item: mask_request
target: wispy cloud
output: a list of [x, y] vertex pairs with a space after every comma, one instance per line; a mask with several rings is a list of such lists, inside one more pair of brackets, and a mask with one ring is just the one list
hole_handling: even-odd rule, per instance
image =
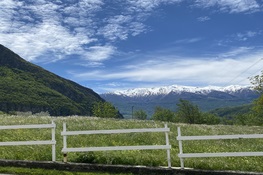
[[240, 43], [248, 41], [254, 38], [259, 37], [263, 34], [263, 31], [262, 30], [252, 31], [248, 30], [250, 31], [245, 31], [236, 33], [226, 36], [225, 37], [225, 38], [218, 41], [218, 45], [221, 46], [228, 46], [229, 48], [229, 44], [234, 44], [232, 43], [236, 42]]
[[235, 36], [237, 40], [241, 41], [245, 41], [251, 38], [253, 38], [262, 34], [262, 33], [261, 29], [260, 31], [248, 31], [241, 33], [241, 32], [234, 35], [234, 38]]
[[219, 11], [224, 12], [232, 13], [251, 12], [255, 12], [260, 10], [260, 6], [258, 2], [255, 0], [196, 0], [195, 2], [195, 6], [203, 8], [209, 8], [214, 7], [218, 8]]
[[210, 20], [211, 18], [207, 16], [200, 16], [202, 17], [198, 17], [197, 20], [200, 22], [204, 22]]
[[78, 65], [84, 67], [91, 67], [95, 68], [99, 67], [103, 67], [103, 63], [99, 62], [83, 62], [85, 63], [81, 62], [77, 62], [79, 63], [75, 63], [74, 65]]
[[188, 38], [175, 41], [174, 44], [189, 44], [198, 42], [202, 40], [204, 38], [198, 37], [194, 38]]
[[254, 49], [253, 47], [238, 47], [231, 49], [231, 50], [224, 53], [219, 54], [218, 57], [223, 58], [236, 58], [238, 56], [248, 53]]
[[[45, 55], [49, 54], [54, 55], [44, 60], [54, 61], [65, 58], [69, 55], [78, 55], [88, 61], [102, 61], [110, 58], [117, 49], [112, 43], [122, 40], [126, 40], [131, 37], [147, 32], [148, 29], [144, 22], [155, 8], [162, 4], [169, 4], [179, 2], [179, 0], [137, 0], [115, 1], [111, 2], [121, 7], [116, 11], [112, 10], [113, 6], [107, 2], [102, 0], [75, 0], [64, 2], [59, 0], [55, 1], [43, 0], [37, 1], [2, 0], [0, 3], [0, 42], [10, 48], [26, 59], [32, 61], [38, 61]], [[103, 11], [106, 15], [101, 15]]]
[[138, 12], [140, 11], [144, 11], [145, 12], [154, 10], [155, 8], [162, 4], [171, 4], [180, 2], [183, 0], [127, 0], [127, 1], [130, 5], [133, 8], [129, 8], [132, 9]]
[[[119, 67], [109, 70], [100, 70], [85, 72], [77, 72], [73, 73], [71, 72], [74, 79], [96, 80], [97, 81], [111, 80], [114, 82], [118, 82], [121, 80], [125, 80], [126, 84], [124, 85], [131, 87], [135, 84], [141, 84], [142, 88], [150, 84], [158, 82], [158, 84], [173, 83], [186, 85], [189, 84], [216, 85], [229, 85], [228, 83], [235, 77], [245, 70], [261, 58], [263, 58], [263, 50], [255, 50], [253, 55], [252, 53], [246, 51], [253, 48], [238, 48], [225, 53], [219, 53], [223, 57], [216, 59], [211, 59], [211, 57], [183, 57], [159, 56], [154, 54], [151, 56], [147, 55], [143, 61], [130, 63], [125, 66]], [[246, 85], [250, 83], [247, 77], [253, 76], [260, 71], [263, 65], [263, 62], [259, 62], [239, 77], [235, 78], [234, 82], [231, 83], [239, 82], [237, 83]], [[118, 87], [115, 83], [115, 87], [109, 87], [117, 89], [122, 85]]]
[[[49, 53], [55, 55], [50, 59], [61, 59], [66, 55], [83, 53], [83, 46], [98, 40], [92, 36], [92, 30], [89, 30], [88, 23], [90, 21], [89, 14], [93, 11], [98, 10], [102, 3], [100, 0], [86, 1], [79, 1], [75, 3], [65, 4], [59, 1], [34, 1], [30, 2], [23, 1], [23, 2], [11, 0], [2, 0], [0, 6], [0, 14], [1, 20], [0, 25], [5, 27], [0, 27], [0, 38], [2, 43], [16, 52], [28, 60], [32, 61], [43, 55]], [[75, 25], [76, 21], [78, 21], [78, 25]], [[85, 33], [81, 28], [85, 28]]]
[[[0, 2], [0, 42], [10, 48], [26, 59], [32, 61], [38, 61], [47, 53], [49, 61], [54, 61], [65, 58], [70, 55], [78, 55], [87, 61], [98, 62], [106, 60], [112, 57], [118, 50], [115, 43], [119, 41], [124, 41], [130, 38], [150, 31], [146, 21], [156, 9], [162, 5], [178, 4], [184, 1], [182, 0], [120, 0], [112, 1], [110, 5], [108, 1], [98, 0], [73, 0], [65, 2], [58, 0], [52, 1], [48, 0], [34, 1], [2, 0]], [[244, 1], [246, 0], [194, 0], [195, 7], [204, 8], [216, 7], [223, 12], [235, 13], [246, 12], [253, 12], [259, 10], [260, 6], [256, 0]], [[244, 40], [249, 37], [253, 37], [253, 32], [249, 32], [245, 34], [240, 33], [238, 37]], [[202, 22], [211, 19], [207, 16], [202, 16], [196, 19]], [[190, 40], [180, 41], [191, 43], [199, 41], [197, 40]], [[114, 9], [116, 5], [120, 8]], [[53, 57], [48, 56], [53, 54]]]
[[126, 40], [129, 36], [130, 35], [135, 36], [146, 31], [146, 26], [140, 21], [134, 21], [134, 17], [130, 15], [117, 15], [104, 20], [106, 21], [106, 25], [98, 30], [98, 34], [103, 36], [111, 41], [122, 40]]
[[115, 47], [108, 45], [106, 46], [92, 46], [87, 49], [85, 53], [85, 59], [96, 62], [102, 61], [107, 59], [111, 57], [114, 53], [116, 49]]

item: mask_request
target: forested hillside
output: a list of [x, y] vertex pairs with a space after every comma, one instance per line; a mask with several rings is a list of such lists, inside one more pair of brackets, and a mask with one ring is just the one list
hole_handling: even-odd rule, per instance
[[0, 45], [0, 111], [8, 112], [15, 111], [31, 111], [34, 113], [44, 111], [56, 116], [63, 115], [92, 115], [92, 107], [94, 103], [104, 101], [100, 96], [91, 89], [82, 86], [76, 83], [58, 76], [40, 67], [30, 63], [21, 58], [21, 57], [2, 45]]

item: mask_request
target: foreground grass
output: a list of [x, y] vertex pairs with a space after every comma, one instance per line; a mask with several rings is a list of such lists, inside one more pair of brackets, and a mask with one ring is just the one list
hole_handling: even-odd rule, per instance
[[95, 173], [89, 172], [91, 173], [79, 172], [75, 172], [61, 171], [55, 170], [37, 169], [24, 168], [10, 167], [0, 167], [0, 173], [20, 174], [27, 175], [133, 175], [131, 174], [126, 174], [122, 173], [118, 174], [108, 173]]
[[[62, 161], [63, 157], [61, 153], [62, 145], [62, 138], [60, 134], [62, 130], [62, 123], [67, 122], [67, 130], [71, 131], [76, 130], [89, 130], [112, 129], [137, 128], [154, 128], [165, 127], [163, 122], [150, 121], [128, 120], [103, 119], [88, 117], [36, 117], [32, 116], [28, 117], [13, 116], [1, 115], [0, 125], [37, 124], [47, 124], [54, 120], [57, 125], [56, 133], [57, 147], [56, 146], [57, 161]], [[113, 151], [81, 153], [68, 153], [68, 161], [73, 162], [80, 162], [106, 164], [120, 164], [135, 165], [158, 166], [167, 166], [166, 154], [165, 150], [133, 150], [129, 151]], [[164, 133], [134, 133], [130, 134], [94, 135], [84, 136], [86, 135], [72, 136], [68, 136], [68, 147], [114, 146], [135, 145], [165, 145], [165, 139]], [[180, 162], [177, 155], [179, 151], [176, 139], [177, 135], [177, 127], [181, 126], [182, 135], [216, 135], [239, 134], [263, 134], [263, 127], [255, 126], [229, 126], [217, 125], [213, 126], [203, 125], [192, 125], [168, 123], [168, 126], [171, 130], [169, 137], [172, 148], [171, 153], [172, 167], [180, 167]], [[185, 166], [198, 169], [228, 170], [251, 171], [263, 172], [263, 157], [229, 157], [227, 158], [193, 158], [185, 159]], [[253, 151], [258, 152], [263, 150], [263, 139], [242, 139], [238, 140], [225, 140], [203, 141], [183, 141], [184, 153], [199, 152], [246, 152]], [[34, 160], [49, 161], [52, 159], [51, 150], [51, 146], [2, 146], [0, 149], [0, 159]], [[6, 141], [25, 140], [51, 140], [51, 129], [32, 129], [24, 130], [0, 130], [1, 133], [0, 142]]]

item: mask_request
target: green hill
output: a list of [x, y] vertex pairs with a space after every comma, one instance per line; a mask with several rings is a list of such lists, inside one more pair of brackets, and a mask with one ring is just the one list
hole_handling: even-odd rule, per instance
[[215, 114], [221, 117], [232, 117], [239, 114], [243, 114], [248, 113], [252, 110], [253, 104], [251, 103], [252, 104], [247, 104], [233, 107], [229, 107], [219, 108], [212, 110], [209, 112]]
[[92, 105], [96, 102], [105, 100], [92, 90], [84, 87], [76, 83], [58, 76], [40, 67], [28, 62], [21, 58], [21, 57], [2, 45], [0, 45], [0, 111], [8, 112], [13, 111], [31, 111], [35, 113], [43, 111], [48, 111], [52, 115], [60, 116], [73, 115], [92, 115]]

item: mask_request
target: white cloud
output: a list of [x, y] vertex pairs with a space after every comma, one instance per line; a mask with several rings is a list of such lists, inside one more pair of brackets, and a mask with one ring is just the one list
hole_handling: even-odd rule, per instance
[[207, 16], [200, 16], [202, 17], [198, 17], [197, 20], [200, 22], [204, 22], [210, 20], [211, 18]]
[[245, 54], [254, 49], [251, 47], [236, 47], [238, 48], [234, 48], [227, 52], [219, 54], [219, 56], [217, 57], [224, 58], [234, 58], [240, 55]]
[[137, 11], [150, 11], [155, 10], [153, 9], [161, 5], [162, 4], [169, 4], [181, 2], [183, 0], [127, 0], [133, 8], [134, 9]]
[[67, 29], [61, 26], [55, 24], [51, 21], [46, 21], [41, 24], [34, 27], [35, 28], [26, 27], [22, 29], [20, 28], [21, 31], [18, 33], [12, 33], [0, 34], [1, 41], [11, 48], [26, 59], [31, 61], [36, 59], [38, 57], [49, 52], [53, 52], [54, 54], [61, 55], [77, 54], [84, 51], [81, 48], [82, 44], [86, 44], [90, 43], [95, 40], [87, 36], [82, 34], [75, 34], [70, 33]]
[[98, 34], [102, 35], [106, 38], [113, 41], [118, 40], [116, 39], [124, 40], [128, 38], [129, 30], [129, 25], [132, 20], [132, 17], [129, 15], [123, 16], [125, 15], [115, 15], [117, 16], [110, 17], [110, 18], [106, 20], [106, 25], [98, 31]]
[[202, 40], [204, 38], [197, 37], [195, 38], [189, 38], [178, 40], [173, 43], [177, 44], [189, 44], [198, 42]]
[[[54, 61], [62, 59], [68, 55], [76, 54], [90, 61], [102, 61], [110, 58], [116, 52], [116, 48], [110, 43], [120, 40], [127, 40], [129, 37], [138, 35], [147, 31], [147, 27], [143, 23], [146, 19], [141, 16], [145, 16], [145, 12], [151, 10], [161, 4], [173, 3], [178, 1], [159, 0], [155, 1], [148, 0], [142, 1], [120, 1], [119, 4], [122, 8], [120, 13], [114, 13], [114, 15], [107, 15], [102, 18], [97, 16], [97, 12], [102, 11], [106, 2], [102, 0], [73, 0], [65, 2], [59, 0], [53, 1], [45, 0], [33, 1], [2, 0], [0, 3], [0, 37], [1, 43], [8, 47], [26, 59], [32, 61], [41, 61], [46, 54], [49, 54], [45, 60]], [[138, 9], [133, 11], [129, 11], [130, 8]], [[101, 40], [102, 35], [106, 41]], [[150, 8], [145, 8], [150, 5]], [[50, 57], [51, 53], [54, 56]]]
[[[235, 51], [231, 54], [228, 53], [220, 55], [228, 55], [229, 57], [219, 59], [209, 58], [191, 58], [187, 57], [179, 58], [174, 57], [152, 56], [152, 59], [144, 60], [144, 62], [141, 58], [140, 62], [134, 62], [123, 67], [119, 67], [112, 70], [99, 70], [72, 74], [77, 79], [94, 80], [98, 81], [109, 80], [116, 81], [125, 80], [126, 83], [130, 82], [131, 84], [144, 83], [144, 85], [151, 83], [167, 84], [167, 82], [180, 83], [185, 85], [190, 84], [217, 85], [226, 85], [238, 83], [239, 84], [249, 84], [248, 76], [249, 77], [256, 75], [260, 71], [263, 65], [263, 61], [257, 61], [261, 58], [263, 58], [263, 50], [259, 51], [255, 51], [253, 55], [245, 53], [247, 54], [240, 55], [241, 51]], [[237, 55], [234, 57], [230, 56]], [[253, 63], [257, 62], [257, 64]]]
[[262, 34], [262, 31], [248, 31], [241, 33], [241, 32], [236, 34], [234, 37], [236, 37], [237, 40], [241, 41], [245, 41], [249, 39], [257, 36]]
[[76, 63], [73, 65], [77, 65], [85, 67], [94, 67], [92, 68], [99, 67], [103, 67], [104, 66], [103, 63], [99, 62], [87, 62], [83, 63]]
[[[146, 21], [151, 14], [159, 7], [163, 5], [178, 4], [183, 0], [122, 0], [110, 2], [117, 4], [119, 8], [115, 11], [111, 11], [113, 7], [108, 4], [108, 1], [98, 0], [66, 0], [68, 1], [56, 0], [52, 1], [48, 0], [29, 1], [13, 0], [0, 0], [0, 42], [26, 59], [32, 61], [40, 61], [44, 59], [48, 61], [54, 61], [65, 58], [70, 55], [77, 55], [92, 63], [96, 63], [109, 59], [118, 51], [114, 45], [116, 41], [125, 40], [129, 38], [149, 31]], [[253, 0], [249, 1], [241, 0], [197, 0], [193, 2], [199, 7], [216, 7], [223, 11], [232, 13], [247, 12], [252, 12], [259, 9], [257, 1]], [[241, 33], [236, 36], [244, 40], [247, 38], [257, 36], [251, 30], [246, 33]], [[190, 38], [177, 41], [179, 43], [192, 43], [200, 41], [203, 38]], [[207, 16], [201, 16], [197, 20], [204, 21], [211, 19]], [[109, 8], [107, 12], [105, 7]]]
[[[240, 32], [226, 36], [225, 39], [219, 40], [218, 43], [219, 46], [225, 46], [230, 47], [230, 44], [233, 45], [233, 43], [237, 42], [240, 43], [240, 41], [245, 42], [251, 39], [258, 37], [263, 34], [262, 30], [257, 30], [259, 31], [254, 30], [256, 31], [250, 31]], [[242, 47], [245, 48], [247, 47]]]
[[163, 4], [170, 4], [179, 2], [182, 0], [127, 0], [125, 1], [121, 1], [123, 4], [122, 8], [123, 12], [117, 15], [111, 15], [104, 20], [103, 21], [103, 26], [98, 30], [98, 34], [103, 36], [107, 39], [113, 42], [119, 40], [126, 40], [131, 36], [135, 36], [148, 31], [147, 27], [144, 23], [151, 14], [152, 13], [154, 9]]
[[[2, 0], [0, 3], [0, 37], [1, 43], [13, 50], [24, 58], [31, 61], [35, 60], [44, 55], [47, 54], [50, 60], [48, 61], [53, 61], [64, 57], [71, 54], [83, 54], [85, 51], [85, 45], [90, 44], [95, 41], [98, 41], [93, 36], [94, 31], [88, 29], [95, 27], [93, 26], [89, 26], [93, 20], [88, 16], [93, 12], [100, 9], [98, 8], [103, 4], [101, 0], [90, 0], [70, 1], [70, 4], [63, 3], [59, 1], [53, 1], [51, 2], [46, 0], [29, 2], [24, 1], [6, 0]], [[53, 56], [49, 57], [51, 53]]]
[[112, 46], [108, 45], [106, 46], [96, 46], [88, 47], [90, 48], [86, 51], [85, 55], [85, 59], [95, 62], [97, 62], [105, 60], [111, 57], [115, 52], [116, 48]]
[[256, 0], [196, 0], [195, 3], [196, 3], [195, 6], [203, 8], [217, 7], [221, 12], [237, 13], [246, 12], [254, 12], [260, 10], [260, 6]]
[[135, 20], [133, 16], [129, 15], [115, 15], [117, 16], [113, 16], [105, 20], [106, 21], [106, 25], [103, 27], [99, 29], [98, 33], [99, 35], [103, 35], [106, 38], [112, 41], [121, 40], [126, 40], [129, 36], [130, 35], [135, 36], [146, 31], [146, 26], [142, 23], [137, 21], [133, 21]]

